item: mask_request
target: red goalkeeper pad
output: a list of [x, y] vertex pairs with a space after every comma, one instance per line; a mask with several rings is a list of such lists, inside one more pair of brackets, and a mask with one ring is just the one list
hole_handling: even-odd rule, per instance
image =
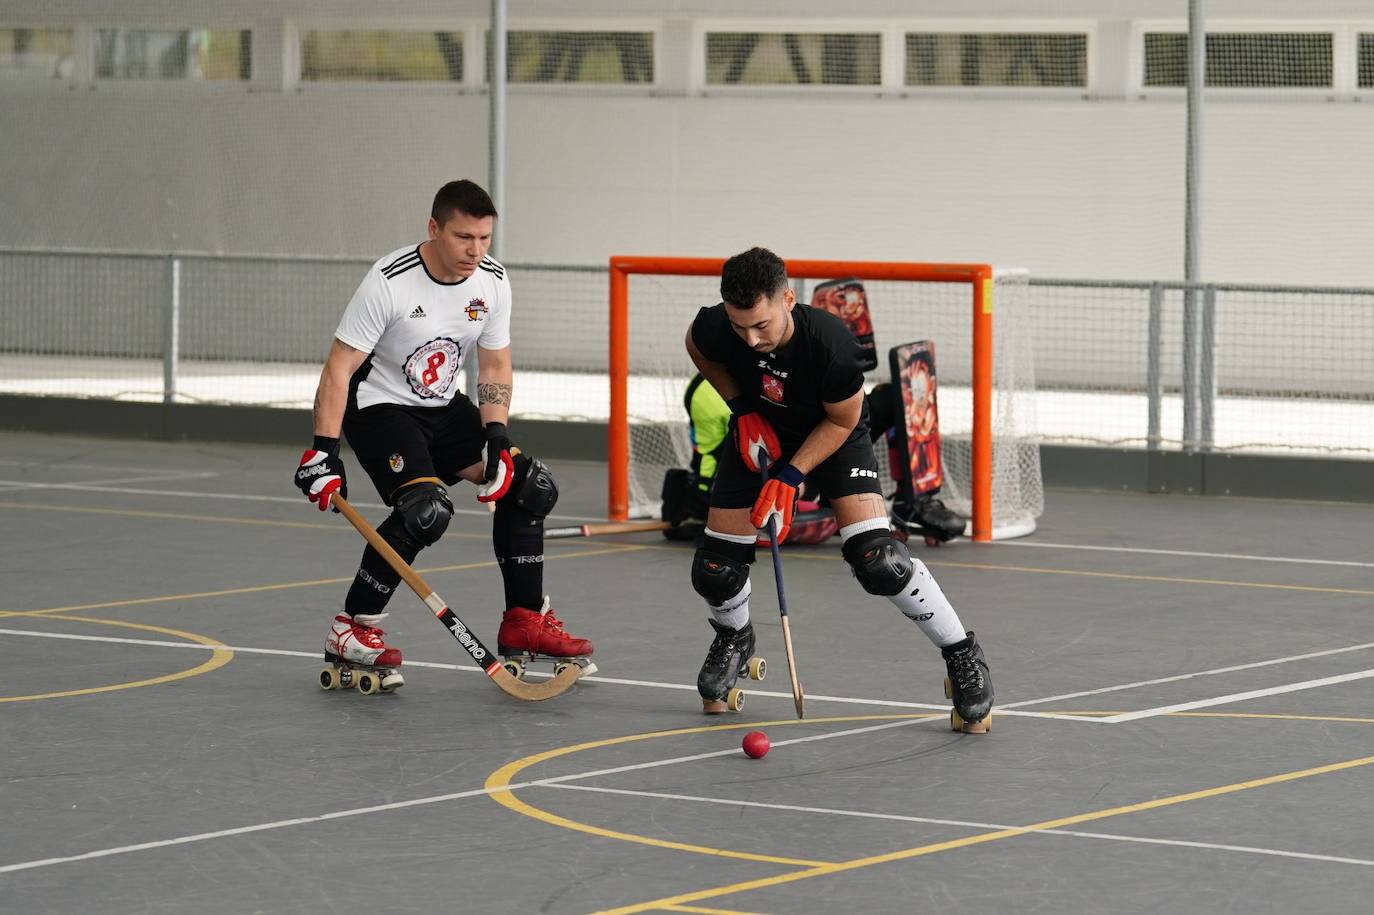
[[898, 452], [902, 459], [901, 473], [916, 496], [941, 488], [943, 480], [937, 404], [937, 384], [933, 341], [920, 341], [894, 347], [888, 352], [894, 386], [902, 408], [902, 415], [896, 418], [895, 426]]
[[866, 293], [859, 279], [849, 278], [827, 281], [814, 288], [811, 306], [830, 312], [842, 320], [857, 339], [863, 352], [860, 368], [865, 372], [878, 368], [878, 361], [874, 339], [874, 330]]

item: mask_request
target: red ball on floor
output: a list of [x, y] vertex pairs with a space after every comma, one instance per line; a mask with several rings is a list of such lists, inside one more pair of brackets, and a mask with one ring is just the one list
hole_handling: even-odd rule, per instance
[[743, 737], [742, 746], [746, 755], [755, 759], [761, 758], [768, 753], [771, 745], [769, 739], [766, 734], [760, 731], [750, 731]]

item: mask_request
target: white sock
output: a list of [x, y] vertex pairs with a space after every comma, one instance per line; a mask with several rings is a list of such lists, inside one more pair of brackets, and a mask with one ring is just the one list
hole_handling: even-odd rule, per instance
[[[944, 647], [953, 644], [967, 637], [958, 615], [922, 561], [912, 557], [913, 575], [902, 591], [887, 597], [905, 616], [915, 622], [919, 629], [937, 646]], [[874, 518], [847, 525], [839, 530], [839, 534], [844, 542], [857, 535], [870, 530], [887, 529], [887, 518]]]
[[[739, 593], [720, 605], [708, 604], [712, 619], [719, 624], [737, 631], [749, 623], [748, 599], [751, 593], [751, 581], [746, 578], [745, 584]], [[755, 535], [742, 535], [722, 534], [707, 527], [705, 531], [706, 536], [730, 542], [753, 545], [756, 541]]]
[[751, 593], [751, 583], [747, 578], [745, 584], [739, 594], [721, 605], [708, 604], [712, 619], [719, 624], [738, 631], [749, 623], [749, 612], [748, 599]]

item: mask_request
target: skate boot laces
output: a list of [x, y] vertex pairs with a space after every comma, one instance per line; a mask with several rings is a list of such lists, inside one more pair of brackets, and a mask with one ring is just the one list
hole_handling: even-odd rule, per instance
[[541, 625], [551, 636], [565, 641], [574, 639], [565, 631], [562, 621], [556, 617], [551, 606], [550, 598], [546, 595], [539, 611], [541, 618]]
[[949, 660], [949, 668], [954, 680], [962, 692], [972, 689], [979, 690], [984, 687], [984, 677], [982, 668], [971, 650], [965, 650], [952, 655]]

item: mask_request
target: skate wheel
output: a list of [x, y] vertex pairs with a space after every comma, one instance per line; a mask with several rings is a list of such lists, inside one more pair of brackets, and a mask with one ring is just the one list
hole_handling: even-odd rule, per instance
[[952, 683], [949, 677], [944, 678], [944, 693], [946, 699], [953, 699], [952, 687]]
[[899, 527], [890, 529], [890, 536], [900, 542], [905, 543], [908, 541], [908, 532]]
[[940, 538], [930, 535], [925, 535], [924, 540], [926, 546], [931, 548], [938, 547], [942, 544], [942, 540]]
[[399, 672], [393, 671], [389, 671], [382, 675], [379, 682], [380, 688], [383, 692], [391, 692], [403, 686], [405, 682], [403, 677]]
[[987, 733], [991, 730], [991, 713], [980, 721], [974, 722], [967, 722], [958, 714], [957, 710], [952, 709], [950, 718], [952, 731], [974, 734]]
[[703, 699], [703, 712], [706, 714], [719, 714], [727, 711], [727, 706], [725, 700], [713, 699]]
[[729, 691], [726, 698], [726, 704], [729, 710], [734, 711], [741, 711], [745, 703], [745, 692], [741, 689], [737, 687], [732, 687]]
[[522, 679], [524, 672], [524, 665], [517, 661], [511, 660], [505, 660], [502, 665], [506, 672], [516, 679]]
[[765, 659], [761, 657], [755, 657], [750, 659], [748, 666], [748, 675], [750, 679], [757, 681], [763, 680], [766, 674], [767, 665]]
[[373, 674], [369, 672], [363, 672], [358, 675], [357, 680], [356, 687], [359, 692], [365, 695], [370, 695], [379, 691], [380, 687], [379, 679]]
[[560, 675], [569, 668], [575, 666], [572, 662], [560, 662], [555, 664], [553, 670], [555, 678]]
[[319, 683], [322, 689], [327, 690], [334, 690], [339, 688], [341, 684], [339, 672], [335, 667], [329, 667], [321, 670], [319, 674]]

